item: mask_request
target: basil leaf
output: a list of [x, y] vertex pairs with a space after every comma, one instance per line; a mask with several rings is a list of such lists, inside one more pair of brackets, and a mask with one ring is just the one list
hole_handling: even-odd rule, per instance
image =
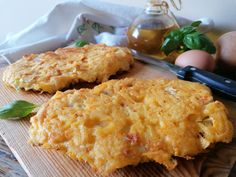
[[191, 26], [194, 27], [199, 27], [202, 22], [200, 21], [196, 21], [192, 23]]
[[194, 32], [196, 33], [189, 34], [184, 37], [183, 42], [186, 47], [190, 49], [200, 49], [202, 46], [199, 36], [201, 34], [198, 32]]
[[187, 26], [182, 28], [181, 27], [180, 32], [184, 35], [185, 35], [195, 32], [197, 32], [195, 28], [191, 26]]
[[171, 37], [171, 38], [180, 37], [182, 35], [180, 29], [175, 29], [171, 31], [167, 37], [166, 35], [166, 38]]
[[75, 46], [78, 47], [82, 47], [90, 43], [86, 42], [88, 41], [82, 40], [78, 40], [75, 42]]
[[168, 55], [175, 50], [179, 52], [184, 52], [188, 50], [195, 49], [207, 51], [208, 53], [212, 54], [216, 52], [216, 49], [214, 45], [209, 38], [202, 33], [198, 32], [197, 29], [201, 23], [201, 21], [194, 21], [190, 26], [186, 26], [179, 29], [175, 29], [170, 32], [164, 39], [161, 49], [165, 54], [166, 55]]
[[182, 39], [183, 41], [183, 36], [179, 29], [177, 29], [172, 31], [171, 31], [169, 35], [167, 36], [166, 36], [165, 40], [162, 45], [161, 50], [162, 51], [166, 54], [164, 55], [168, 55], [175, 50], [177, 50], [181, 44]]
[[0, 119], [10, 119], [14, 120], [15, 119], [19, 119], [25, 117], [31, 113], [37, 106], [35, 104], [27, 102], [28, 101], [18, 100], [4, 106], [0, 109]]
[[163, 44], [161, 48], [161, 52], [162, 51], [166, 54], [164, 55], [168, 55], [175, 50], [178, 49], [179, 45], [178, 41], [176, 41], [172, 38], [166, 38], [166, 39]]
[[190, 49], [196, 49], [203, 50], [211, 54], [215, 53], [216, 51], [216, 49], [214, 45], [204, 34], [198, 32], [194, 32], [196, 33], [189, 34], [185, 36], [183, 42], [186, 47]]
[[205, 46], [201, 49], [204, 50], [211, 54], [215, 54], [216, 52], [216, 48], [214, 44], [207, 36], [203, 35], [200, 36], [202, 42], [205, 43]]

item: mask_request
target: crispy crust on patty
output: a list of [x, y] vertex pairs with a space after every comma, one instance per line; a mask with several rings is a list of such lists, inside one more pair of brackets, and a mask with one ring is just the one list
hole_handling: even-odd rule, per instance
[[51, 51], [40, 54], [34, 54], [26, 55], [21, 59], [15, 63], [10, 65], [3, 73], [3, 80], [7, 85], [11, 86], [16, 89], [33, 90], [45, 92], [53, 93], [64, 88], [66, 88], [72, 84], [78, 83], [82, 81], [89, 82], [95, 82], [100, 83], [108, 80], [110, 76], [115, 74], [119, 71], [126, 71], [130, 69], [130, 67], [134, 61], [130, 52], [127, 48], [117, 47], [111, 47], [101, 44], [94, 45], [87, 45], [81, 48], [62, 48], [58, 49], [54, 52]]
[[233, 135], [233, 127], [227, 116], [227, 111], [225, 107], [221, 102], [213, 100], [210, 90], [201, 84], [178, 80], [150, 80], [124, 79], [122, 80], [112, 80], [104, 83], [92, 89], [69, 90], [65, 92], [58, 92], [46, 103], [41, 108], [35, 116], [31, 118], [30, 137], [30, 142], [35, 145], [40, 145], [45, 148], [61, 149], [71, 157], [80, 160], [87, 162], [96, 170], [103, 175], [110, 173], [117, 169], [130, 165], [136, 165], [141, 162], [154, 161], [163, 165], [170, 169], [176, 168], [177, 162], [174, 157], [180, 157], [189, 159], [202, 152], [207, 148], [218, 142], [230, 143]]

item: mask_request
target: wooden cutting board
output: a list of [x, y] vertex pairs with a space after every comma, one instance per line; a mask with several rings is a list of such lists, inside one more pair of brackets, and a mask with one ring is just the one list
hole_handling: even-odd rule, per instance
[[[70, 158], [58, 151], [52, 150], [46, 150], [39, 147], [33, 147], [27, 143], [29, 137], [28, 132], [29, 124], [29, 118], [25, 118], [24, 120], [16, 121], [12, 121], [0, 120], [0, 133], [28, 175], [34, 177], [90, 177], [99, 176], [85, 163], [72, 160]], [[199, 155], [193, 160], [189, 160], [179, 159], [179, 165], [174, 171], [168, 171], [163, 167], [155, 163], [149, 163], [141, 164], [135, 167], [131, 167], [131, 166], [118, 170], [109, 176], [112, 177], [171, 177], [186, 177], [190, 176], [195, 177], [215, 176], [223, 177], [227, 177], [236, 159], [236, 140], [229, 144], [218, 144], [208, 153]], [[0, 82], [0, 106], [16, 100], [23, 99], [38, 104], [42, 104], [52, 96], [48, 94], [41, 94], [33, 92], [15, 91], [14, 89], [4, 86], [2, 82]], [[175, 79], [175, 76], [163, 69], [148, 65], [145, 65], [137, 62], [130, 72], [117, 77], [155, 78], [162, 77], [173, 79]], [[228, 107], [231, 119], [236, 127], [236, 103], [224, 100], [220, 100]], [[2, 78], [2, 74], [3, 68], [0, 71], [0, 78]]]

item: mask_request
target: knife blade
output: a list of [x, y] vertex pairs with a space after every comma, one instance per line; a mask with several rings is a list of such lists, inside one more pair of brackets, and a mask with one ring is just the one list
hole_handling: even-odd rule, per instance
[[179, 79], [195, 82], [198, 82], [202, 84], [206, 85], [212, 89], [215, 92], [226, 98], [236, 101], [236, 81], [224, 77], [213, 73], [202, 70], [192, 66], [189, 66], [182, 68], [178, 66], [163, 60], [154, 58], [150, 56], [144, 54], [135, 50], [131, 49], [131, 52], [135, 59], [136, 59], [142, 62], [150, 64], [155, 65], [168, 70], [175, 74]]

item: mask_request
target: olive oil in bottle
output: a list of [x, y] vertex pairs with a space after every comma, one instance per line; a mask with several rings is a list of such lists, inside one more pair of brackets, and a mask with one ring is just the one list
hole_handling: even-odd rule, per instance
[[161, 47], [164, 40], [164, 36], [170, 31], [173, 29], [178, 28], [178, 25], [173, 15], [170, 14], [168, 9], [168, 5], [165, 1], [159, 0], [149, 0], [149, 1], [145, 10], [141, 15], [139, 15], [129, 27], [127, 34], [128, 42], [128, 47], [134, 49], [143, 53], [149, 54], [155, 57], [163, 57], [163, 53], [161, 51]]

